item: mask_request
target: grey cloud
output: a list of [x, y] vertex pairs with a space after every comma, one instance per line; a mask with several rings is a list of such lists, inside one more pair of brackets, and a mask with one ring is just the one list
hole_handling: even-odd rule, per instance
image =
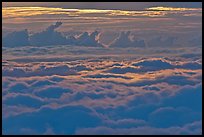
[[50, 26], [46, 29], [46, 31], [51, 32], [52, 32], [56, 29], [62, 25], [62, 22], [56, 22], [56, 23]]
[[143, 126], [136, 128], [112, 128], [103, 126], [92, 128], [84, 128], [78, 129], [75, 133], [80, 135], [84, 134], [89, 135], [201, 135], [202, 133], [202, 122], [200, 121], [194, 121], [193, 123], [189, 123], [181, 127], [175, 126], [167, 128], [158, 128], [147, 126]]
[[33, 45], [37, 46], [54, 45], [61, 45], [70, 44], [74, 42], [76, 40], [74, 39], [68, 39], [59, 32], [55, 31], [55, 29], [62, 25], [62, 22], [57, 22], [53, 25], [50, 25], [46, 30], [38, 33], [36, 33], [30, 36], [30, 43]]
[[[202, 64], [199, 63], [194, 61], [190, 62], [186, 62], [186, 63], [179, 65], [181, 64], [175, 65], [176, 64], [172, 64], [167, 60], [161, 59], [157, 58], [159, 59], [153, 60], [144, 59], [143, 61], [134, 63], [130, 66], [124, 67], [123, 68], [119, 67], [115, 67], [111, 68], [105, 72], [120, 74], [124, 74], [129, 72], [130, 73], [141, 73], [153, 71], [157, 71], [166, 69], [181, 68], [186, 69], [197, 70], [202, 68]], [[136, 67], [141, 67], [139, 68], [134, 68]]]
[[25, 30], [12, 32], [8, 34], [2, 38], [2, 44], [3, 46], [12, 47], [24, 46], [28, 46], [30, 45], [28, 32], [27, 29]]
[[95, 31], [89, 34], [88, 32], [86, 32], [82, 33], [77, 39], [76, 45], [85, 46], [98, 47], [102, 47], [103, 45], [99, 43], [96, 39], [96, 38], [100, 33], [97, 31]]
[[3, 119], [2, 126], [4, 130], [3, 129], [3, 134], [23, 134], [22, 130], [20, 129], [27, 128], [34, 130], [36, 134], [41, 134], [45, 133], [47, 125], [52, 128], [56, 134], [73, 134], [77, 127], [94, 127], [98, 126], [101, 122], [101, 120], [98, 116], [94, 115], [93, 116], [93, 111], [89, 109], [82, 106], [63, 106], [65, 107], [57, 108], [51, 108], [45, 107], [35, 112], [26, 113], [19, 115]]
[[24, 83], [16, 83], [16, 84], [9, 87], [9, 92], [16, 93], [24, 93], [28, 92], [28, 86]]
[[108, 46], [113, 47], [119, 47], [123, 48], [132, 47], [143, 47], [141, 48], [145, 47], [145, 44], [144, 40], [140, 40], [132, 39], [134, 40], [130, 39], [130, 34], [131, 32], [129, 31], [127, 32], [121, 32], [118, 38], [117, 38]]
[[47, 99], [54, 98], [60, 98], [63, 93], [72, 93], [72, 90], [59, 87], [48, 87], [50, 88], [46, 88], [41, 90], [37, 92], [35, 92], [36, 95], [42, 98], [49, 98]]
[[45, 104], [45, 102], [41, 99], [35, 96], [24, 94], [11, 94], [9, 95], [4, 97], [3, 100], [3, 104], [5, 104], [11, 106], [25, 106], [29, 107], [38, 108], [41, 106]]
[[167, 128], [173, 126], [182, 126], [188, 123], [195, 122], [193, 121], [201, 120], [201, 114], [198, 113], [191, 110], [191, 109], [183, 107], [177, 108], [167, 107], [163, 107], [165, 108], [159, 108], [153, 112], [149, 115], [149, 121], [151, 126], [162, 128]]
[[75, 45], [79, 46], [98, 47], [103, 47], [103, 45], [97, 40], [97, 36], [98, 38], [100, 34], [98, 31], [95, 31], [89, 34], [90, 33], [86, 32], [82, 33], [77, 39], [75, 36], [71, 36], [67, 37], [65, 36], [60, 32], [55, 31], [55, 29], [56, 29], [62, 25], [62, 22], [56, 22], [56, 23], [47, 27], [46, 30], [45, 30], [41, 32], [35, 33], [29, 36], [27, 30], [23, 31], [15, 32], [9, 34], [3, 38], [3, 46], [7, 47], [26, 46], [32, 45], [35, 46], [62, 45]]

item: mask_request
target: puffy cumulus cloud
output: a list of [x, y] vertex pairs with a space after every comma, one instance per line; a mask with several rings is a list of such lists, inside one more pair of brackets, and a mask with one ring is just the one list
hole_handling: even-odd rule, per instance
[[99, 37], [100, 33], [97, 31], [95, 31], [89, 34], [88, 32], [86, 32], [82, 33], [76, 40], [77, 40], [76, 45], [85, 46], [97, 47], [101, 47], [104, 46], [100, 43], [99, 42], [97, 39]]
[[[181, 107], [185, 107], [191, 109], [196, 112], [202, 112], [202, 84], [199, 84], [194, 87], [188, 86], [187, 86], [181, 89], [178, 92], [177, 91], [175, 95], [171, 96], [171, 97], [164, 100], [163, 101], [163, 108], [164, 106]], [[191, 101], [188, 100], [190, 99]]]
[[27, 29], [25, 30], [12, 32], [8, 34], [2, 38], [2, 45], [6, 47], [12, 47], [25, 46], [29, 46], [30, 44], [29, 37]]
[[166, 128], [158, 128], [147, 126], [143, 126], [135, 128], [112, 128], [103, 126], [92, 128], [81, 128], [76, 131], [76, 134], [80, 135], [84, 134], [89, 135], [201, 135], [202, 133], [202, 122], [200, 121], [194, 121], [193, 123], [189, 123], [181, 127], [177, 126]]
[[36, 33], [30, 36], [30, 41], [32, 45], [40, 46], [51, 45], [60, 45], [71, 44], [76, 40], [73, 38], [68, 39], [59, 32], [55, 31], [55, 29], [56, 29], [62, 25], [62, 22], [57, 22], [53, 25], [50, 25], [46, 30], [38, 33]]
[[179, 63], [174, 62], [168, 59], [158, 58], [151, 59], [147, 58], [149, 59], [141, 59], [141, 60], [131, 64], [132, 65], [127, 65], [122, 67], [120, 66], [109, 67], [109, 69], [104, 72], [106, 72], [118, 74], [133, 73], [144, 73], [148, 72], [164, 70], [169, 69], [177, 69], [175, 68], [181, 69], [198, 70], [202, 68], [202, 64], [196, 61], [192, 61], [184, 62], [180, 61]]
[[27, 30], [15, 32], [9, 34], [4, 37], [3, 38], [3, 46], [7, 47], [26, 46], [30, 45], [37, 46], [41, 46], [60, 45], [75, 45], [79, 46], [98, 47], [103, 47], [103, 45], [98, 41], [100, 33], [97, 31], [95, 31], [89, 34], [88, 32], [85, 32], [81, 34], [81, 35], [77, 37], [73, 36], [67, 36], [69, 37], [64, 36], [61, 32], [57, 32], [56, 29], [60, 27], [62, 24], [62, 22], [56, 22], [56, 23], [47, 27], [44, 31], [36, 33], [29, 35]]
[[174, 68], [173, 67], [173, 66], [169, 61], [164, 59], [159, 59], [159, 58], [155, 60], [151, 60], [147, 59], [136, 63], [131, 64], [134, 66], [142, 66], [143, 71], [144, 69], [148, 69], [152, 71], [153, 70], [168, 69]]
[[[165, 91], [160, 92], [156, 91], [157, 92], [149, 91], [140, 92], [137, 94], [133, 94], [132, 97], [126, 95], [125, 99], [129, 98], [126, 102], [126, 103], [117, 107], [113, 109], [107, 108], [101, 109], [97, 109], [96, 108], [97, 112], [108, 115], [110, 119], [139, 119], [143, 120], [156, 127], [160, 125], [161, 125], [161, 127], [167, 126], [166, 127], [177, 125], [182, 125], [186, 123], [191, 122], [194, 120], [201, 120], [202, 118], [202, 87], [199, 83], [199, 85], [182, 87], [180, 90], [176, 91], [176, 90], [172, 93], [168, 95], [163, 95]], [[156, 115], [157, 110], [163, 110], [157, 114], [161, 114], [161, 117]], [[166, 113], [162, 108], [167, 108], [167, 112], [169, 114], [163, 114]], [[177, 120], [178, 116], [182, 118], [178, 118], [180, 120]], [[191, 100], [193, 101], [189, 101], [189, 99]]]
[[23, 83], [17, 83], [15, 84], [10, 86], [9, 88], [9, 92], [14, 93], [24, 93], [28, 92], [28, 88], [29, 88], [27, 84]]
[[[59, 56], [49, 58], [46, 54], [42, 56], [37, 54], [38, 58], [31, 55], [22, 58], [14, 56], [4, 58], [2, 86], [3, 94], [2, 93], [3, 105], [3, 134], [47, 134], [51, 133], [58, 134], [153, 134], [201, 134], [201, 129], [202, 125], [197, 121], [202, 121], [202, 72], [201, 53], [184, 52], [176, 54], [168, 55], [163, 58], [158, 58], [159, 54], [149, 56], [145, 54], [145, 58], [138, 53], [143, 49], [132, 50], [140, 55], [135, 54], [130, 56], [121, 56], [118, 51], [113, 48], [118, 53], [111, 56], [98, 55], [98, 53], [105, 52], [101, 48], [75, 47], [64, 49], [68, 46], [57, 47], [44, 48], [48, 51], [60, 49], [67, 54], [67, 50], [71, 52], [70, 56], [63, 56], [60, 51]], [[11, 51], [10, 47], [5, 53], [9, 54], [10, 52], [19, 53], [20, 48]], [[84, 49], [84, 54], [75, 56], [72, 52], [78, 53]], [[119, 69], [116, 73], [108, 71], [115, 68]], [[99, 49], [101, 52], [94, 52], [90, 49]], [[131, 49], [123, 48], [122, 51], [127, 51]], [[74, 76], [68, 73], [73, 72]]]
[[173, 126], [182, 126], [188, 123], [190, 123], [194, 121], [201, 120], [203, 114], [195, 112], [190, 109], [183, 107], [177, 108], [169, 107], [165, 107], [163, 108], [159, 108], [153, 112], [151, 114], [150, 112], [149, 119], [150, 125], [156, 127], [165, 128]]
[[46, 103], [40, 98], [32, 95], [27, 94], [23, 94], [17, 93], [15, 94], [9, 94], [6, 96], [4, 96], [3, 100], [3, 104], [9, 106], [24, 106], [34, 108], [38, 108]]
[[53, 130], [56, 134], [74, 134], [74, 131], [79, 127], [95, 127], [99, 125], [100, 125], [101, 121], [99, 117], [95, 115], [91, 109], [86, 108], [82, 106], [65, 106], [63, 107], [56, 108], [44, 107], [34, 112], [30, 113], [25, 113], [11, 117], [5, 118], [1, 121], [3, 121], [2, 128], [3, 126], [3, 134], [23, 134], [23, 133], [22, 129], [26, 128], [31, 129], [36, 132], [34, 133], [36, 134], [41, 134], [45, 133], [47, 129], [47, 124], [50, 128], [51, 126]]
[[58, 87], [48, 87], [50, 88], [45, 88], [37, 92], [35, 92], [36, 95], [42, 98], [49, 98], [47, 99], [54, 98], [60, 98], [60, 97], [63, 93], [67, 93], [68, 91], [68, 93], [73, 92], [69, 89], [66, 89]]
[[132, 39], [130, 38], [130, 34], [131, 32], [129, 31], [127, 32], [121, 32], [118, 38], [117, 38], [112, 42], [111, 43], [109, 46], [112, 47], [118, 47], [122, 48], [133, 47], [140, 47], [144, 48], [145, 46], [145, 44], [144, 40], [140, 40]]
[[37, 88], [45, 86], [54, 85], [55, 85], [55, 83], [51, 81], [47, 80], [36, 80], [33, 82], [32, 83], [30, 86], [33, 88]]

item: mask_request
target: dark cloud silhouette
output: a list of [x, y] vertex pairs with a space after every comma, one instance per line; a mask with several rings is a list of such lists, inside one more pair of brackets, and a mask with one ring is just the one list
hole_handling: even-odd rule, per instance
[[131, 32], [129, 31], [127, 32], [121, 32], [118, 38], [117, 38], [112, 42], [111, 43], [109, 46], [112, 47], [119, 47], [123, 48], [132, 47], [145, 47], [145, 43], [144, 40], [142, 40], [130, 39], [130, 34]]
[[150, 122], [152, 126], [157, 127], [167, 128], [173, 126], [182, 126], [188, 123], [194, 122], [195, 121], [200, 120], [201, 116], [202, 115], [195, 112], [190, 109], [181, 107], [182, 108], [165, 107], [163, 108], [159, 108], [150, 114], [149, 118], [149, 122]]
[[89, 34], [88, 32], [86, 32], [82, 33], [76, 40], [76, 42], [77, 40], [76, 45], [85, 46], [98, 47], [102, 47], [103, 45], [98, 42], [100, 41], [96, 40], [97, 35], [98, 37], [100, 33], [97, 31], [95, 31]]
[[16, 83], [16, 84], [12, 86], [9, 88], [9, 92], [18, 93], [26, 93], [28, 88], [28, 86], [23, 83]]
[[46, 29], [46, 31], [51, 32], [52, 32], [56, 29], [62, 25], [62, 22], [56, 22], [56, 23], [50, 26]]
[[[118, 74], [124, 74], [129, 72], [130, 73], [142, 73], [152, 71], [156, 71], [168, 69], [179, 68], [195, 70], [201, 69], [203, 65], [197, 62], [187, 62], [183, 64], [179, 65], [172, 64], [167, 60], [160, 59], [152, 60], [144, 59], [146, 60], [144, 60], [140, 62], [134, 63], [130, 66], [124, 67], [123, 68], [119, 67], [113, 67], [106, 71], [106, 72]], [[136, 67], [141, 67], [139, 68], [134, 68]]]
[[82, 33], [77, 39], [75, 36], [71, 36], [67, 37], [62, 34], [61, 32], [57, 32], [56, 29], [62, 25], [62, 22], [56, 22], [55, 24], [51, 25], [44, 30], [44, 31], [32, 34], [31, 36], [28, 35], [28, 31], [27, 30], [15, 32], [9, 34], [3, 38], [3, 46], [9, 47], [24, 46], [32, 45], [33, 46], [38, 46], [65, 45], [75, 45], [79, 46], [96, 47], [103, 47], [103, 46], [98, 40], [98, 38], [100, 34], [98, 31], [95, 31], [89, 34], [90, 33], [86, 32]]
[[14, 106], [25, 106], [35, 108], [39, 108], [41, 106], [45, 104], [45, 102], [41, 99], [37, 97], [29, 95], [23, 94], [15, 94], [12, 96], [10, 96], [4, 99], [4, 103], [5, 105]]
[[55, 133], [58, 134], [74, 134], [74, 131], [79, 127], [93, 127], [98, 126], [101, 122], [101, 121], [98, 116], [92, 115], [93, 111], [89, 109], [82, 106], [63, 106], [65, 107], [57, 108], [51, 108], [45, 107], [36, 112], [28, 113], [7, 118], [6, 117], [3, 121], [3, 129], [5, 129], [2, 134], [21, 134], [23, 133], [22, 129], [28, 128], [33, 130], [38, 134], [43, 134], [46, 130], [47, 125], [48, 125], [53, 128]]
[[2, 38], [2, 42], [3, 46], [8, 47], [13, 47], [24, 46], [28, 46], [30, 45], [28, 32], [26, 28], [25, 30], [20, 31], [16, 31], [8, 34], [4, 37]]
[[64, 93], [68, 93], [66, 92], [70, 93], [72, 91], [70, 89], [66, 89], [58, 87], [49, 87], [51, 88], [47, 88], [37, 92], [35, 94], [40, 97], [45, 98], [60, 98], [60, 96]]
[[75, 39], [73, 38], [71, 38], [69, 39], [64, 36], [59, 32], [55, 31], [55, 29], [56, 29], [62, 25], [62, 22], [57, 22], [53, 25], [50, 25], [46, 30], [38, 33], [36, 33], [30, 36], [30, 40], [31, 44], [37, 46], [54, 45], [61, 45], [70, 44], [74, 43]]

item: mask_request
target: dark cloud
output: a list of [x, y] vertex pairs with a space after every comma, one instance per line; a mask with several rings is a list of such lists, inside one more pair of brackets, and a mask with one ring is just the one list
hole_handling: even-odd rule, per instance
[[35, 92], [36, 95], [42, 98], [49, 98], [47, 99], [52, 98], [60, 98], [63, 93], [72, 93], [72, 90], [68, 89], [66, 89], [58, 87], [48, 87], [50, 88], [46, 88], [37, 92]]
[[146, 70], [147, 71], [162, 70], [167, 69], [171, 69], [175, 66], [171, 64], [167, 61], [165, 60], [160, 59], [162, 60], [157, 59], [159, 60], [144, 60], [144, 61], [132, 64], [134, 66], [139, 66], [143, 67], [140, 69], [144, 71]]
[[16, 83], [16, 84], [10, 87], [9, 88], [9, 92], [18, 93], [26, 93], [28, 90], [28, 86], [26, 84], [22, 83]]
[[46, 30], [46, 31], [51, 32], [52, 32], [56, 29], [62, 25], [62, 22], [57, 22], [53, 25], [49, 26]]
[[[118, 74], [133, 73], [141, 73], [155, 71], [163, 70], [168, 69], [180, 68], [184, 69], [197, 70], [202, 68], [202, 64], [199, 63], [195, 61], [191, 62], [187, 62], [183, 64], [177, 64], [179, 65], [173, 64], [171, 64], [170, 61], [163, 59], [159, 59], [153, 60], [145, 59], [140, 62], [133, 63], [131, 66], [123, 67], [115, 67], [111, 68], [108, 70], [106, 72]], [[138, 67], [140, 68], [135, 68]]]
[[74, 134], [74, 131], [79, 127], [93, 127], [98, 126], [101, 122], [100, 118], [97, 116], [93, 115], [93, 111], [89, 109], [82, 106], [63, 106], [65, 107], [57, 108], [51, 108], [45, 107], [35, 112], [22, 114], [20, 115], [15, 116], [3, 119], [3, 126], [2, 124], [3, 130], [3, 134], [23, 134], [22, 129], [27, 128], [34, 130], [36, 134], [42, 134], [46, 131], [46, 127], [48, 126], [52, 127], [55, 133], [58, 134]]
[[178, 108], [166, 107], [164, 108], [159, 108], [150, 114], [149, 119], [150, 125], [155, 127], [166, 128], [174, 126], [182, 126], [188, 123], [195, 122], [193, 121], [201, 120], [201, 114], [199, 114], [187, 108]]
[[74, 43], [75, 39], [74, 38], [70, 39], [68, 39], [59, 32], [55, 31], [55, 29], [56, 29], [62, 25], [62, 22], [57, 22], [53, 25], [50, 25], [46, 30], [38, 33], [36, 33], [30, 36], [30, 43], [33, 45], [37, 46], [54, 45], [61, 45], [70, 44]]
[[29, 107], [38, 108], [46, 103], [41, 99], [37, 97], [31, 95], [21, 94], [14, 94], [12, 95], [11, 95], [5, 98], [3, 98], [3, 104], [11, 106], [25, 106]]
[[4, 37], [3, 40], [3, 46], [7, 47], [26, 46], [30, 45], [37, 46], [42, 46], [61, 45], [75, 45], [79, 46], [98, 47], [103, 47], [103, 46], [98, 40], [98, 38], [100, 34], [98, 31], [95, 31], [89, 34], [88, 32], [85, 32], [81, 34], [78, 38], [75, 38], [75, 36], [71, 36], [67, 37], [65, 36], [60, 32], [54, 31], [63, 24], [61, 23], [63, 22], [56, 22], [55, 24], [51, 25], [41, 32], [35, 33], [29, 36], [27, 30], [16, 32], [11, 33]]
[[8, 34], [4, 37], [2, 39], [2, 45], [8, 47], [13, 47], [24, 46], [28, 46], [30, 45], [28, 32], [27, 29], [26, 30], [18, 31], [13, 32]]
[[89, 34], [88, 32], [86, 32], [82, 33], [77, 39], [76, 45], [85, 46], [97, 47], [101, 47], [104, 46], [97, 41], [99, 40], [96, 40], [96, 36], [97, 38], [100, 33], [97, 31], [95, 31]]
[[181, 127], [176, 126], [167, 128], [157, 128], [148, 126], [144, 126], [129, 128], [111, 128], [107, 126], [101, 126], [93, 128], [82, 128], [77, 130], [76, 133], [78, 135], [201, 135], [202, 133], [202, 122], [200, 121], [194, 121], [193, 123], [189, 123]]
[[113, 47], [119, 47], [123, 48], [132, 47], [145, 47], [145, 43], [144, 40], [142, 40], [130, 39], [130, 34], [131, 32], [129, 31], [127, 32], [121, 32], [118, 38], [117, 38], [108, 46]]

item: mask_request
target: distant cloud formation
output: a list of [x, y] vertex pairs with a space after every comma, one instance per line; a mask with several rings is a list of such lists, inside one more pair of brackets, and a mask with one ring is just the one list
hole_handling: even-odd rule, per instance
[[100, 43], [99, 42], [96, 38], [101, 34], [97, 31], [95, 31], [89, 34], [88, 32], [86, 32], [82, 33], [76, 40], [76, 45], [85, 46], [101, 47], [104, 46]]
[[24, 46], [29, 46], [30, 44], [29, 37], [27, 29], [26, 30], [18, 31], [16, 31], [12, 33], [10, 33], [2, 38], [3, 41], [2, 42], [3, 46], [13, 47]]
[[41, 32], [35, 33], [29, 36], [27, 30], [14, 32], [9, 34], [4, 37], [3, 38], [3, 46], [7, 47], [26, 46], [32, 45], [33, 46], [39, 46], [58, 45], [74, 45], [79, 46], [98, 47], [103, 47], [103, 45], [99, 42], [97, 38], [99, 37], [100, 33], [97, 31], [95, 31], [89, 34], [88, 32], [85, 32], [76, 38], [75, 36], [71, 36], [67, 37], [65, 36], [60, 32], [55, 31], [55, 29], [56, 29], [62, 25], [62, 22], [56, 22], [55, 24], [51, 25]]
[[135, 39], [131, 40], [130, 38], [130, 34], [131, 32], [129, 31], [127, 32], [121, 32], [118, 38], [115, 39], [110, 45], [110, 47], [118, 47], [122, 48], [133, 47], [140, 47], [144, 48], [145, 47], [145, 43], [144, 40], [137, 40]]
[[13, 3], [5, 2], [2, 8], [2, 41], [2, 135], [47, 135], [51, 134], [60, 135], [88, 134], [93, 135], [188, 135], [202, 135], [202, 28], [202, 3], [178, 2], [179, 3], [167, 2], [161, 3], [157, 2], [149, 3], [126, 2], [122, 3], [118, 2], [102, 3], [95, 2], [85, 3], [81, 2], [55, 3], [26, 3]]
[[59, 32], [55, 31], [55, 29], [56, 29], [62, 25], [62, 22], [57, 22], [53, 25], [50, 25], [46, 30], [38, 33], [36, 33], [30, 36], [30, 41], [32, 45], [40, 46], [53, 45], [59, 45], [72, 44], [74, 40], [75, 39], [68, 39]]
[[[77, 35], [71, 35], [67, 36], [61, 32], [55, 31], [64, 23], [60, 22], [57, 22], [49, 26], [44, 30], [33, 34], [29, 34], [28, 30], [26, 28], [25, 30], [12, 32], [7, 34], [2, 37], [2, 41], [3, 47], [12, 47], [33, 46], [38, 46], [60, 45], [85, 46], [83, 47], [99, 47], [120, 48], [136, 48], [157, 47], [161, 47], [165, 48], [172, 47], [177, 47], [178, 45], [182, 45], [182, 43], [178, 40], [181, 39], [177, 36], [164, 36], [160, 35], [152, 36], [149, 40], [137, 38], [137, 37], [131, 34], [131, 31], [124, 31], [120, 32], [119, 36], [115, 38], [107, 45], [100, 41], [99, 40], [101, 36], [101, 32], [97, 31], [89, 32], [82, 32], [81, 34]], [[198, 35], [189, 39], [185, 46], [201, 46], [202, 44], [202, 36]]]

